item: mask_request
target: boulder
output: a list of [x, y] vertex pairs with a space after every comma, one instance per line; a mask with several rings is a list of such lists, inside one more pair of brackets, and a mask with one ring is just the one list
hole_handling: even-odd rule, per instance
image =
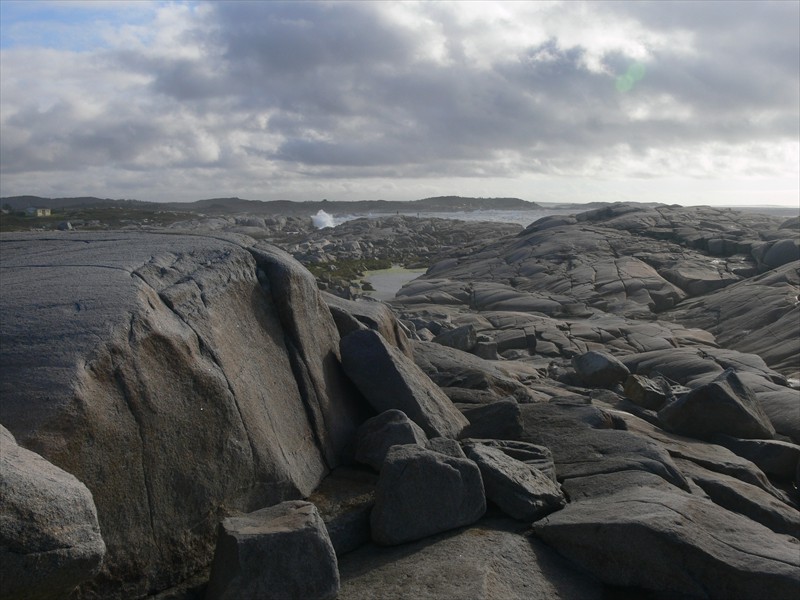
[[107, 598], [134, 598], [171, 588], [210, 564], [220, 509], [245, 512], [311, 493], [333, 466], [352, 457], [355, 432], [361, 420], [358, 393], [340, 370], [337, 329], [309, 273], [285, 254], [262, 247], [251, 253], [252, 239], [151, 233], [79, 233], [64, 238], [45, 234], [2, 234], [0, 241], [3, 272], [0, 288], [0, 420], [23, 445], [80, 479], [92, 493], [107, 550], [99, 575], [81, 587], [81, 593]]
[[467, 458], [460, 444], [455, 440], [449, 438], [439, 437], [429, 439], [426, 445], [427, 449], [453, 457], [460, 458]]
[[447, 397], [417, 366], [398, 350], [389, 344], [374, 330], [359, 330], [346, 335], [341, 341], [342, 366], [347, 374], [374, 408], [380, 412], [393, 408], [401, 410], [431, 437], [442, 436], [456, 438], [469, 423]]
[[576, 570], [553, 550], [539, 540], [525, 535], [529, 525], [506, 518], [486, 518], [469, 527], [397, 546], [383, 547], [371, 544], [340, 558], [341, 600], [426, 600], [447, 599], [492, 600], [548, 600], [561, 599], [600, 600], [604, 598], [603, 587], [597, 580]]
[[547, 447], [516, 440], [474, 439], [462, 439], [464, 447], [475, 444], [480, 444], [489, 447], [498, 449], [510, 457], [522, 462], [530, 468], [535, 469], [543, 473], [554, 483], [558, 483], [552, 454]]
[[558, 485], [543, 473], [506, 454], [502, 450], [479, 444], [470, 444], [467, 448], [468, 457], [477, 463], [483, 479], [486, 497], [512, 518], [528, 522], [533, 522], [561, 508], [567, 503]]
[[564, 556], [605, 583], [617, 586], [635, 586], [663, 594], [716, 599], [750, 598], [795, 599], [800, 588], [800, 546], [797, 539], [775, 533], [766, 527], [738, 514], [724, 509], [710, 501], [674, 488], [666, 489], [662, 487], [627, 487], [617, 492], [574, 502], [534, 524], [535, 534]]
[[382, 545], [391, 545], [403, 543], [473, 523], [484, 514], [486, 507], [483, 484], [480, 471], [474, 461], [449, 456], [413, 445], [391, 447], [383, 464], [377, 486], [375, 504], [371, 517], [372, 537], [375, 542]]
[[206, 600], [235, 600], [243, 598], [301, 598], [325, 600], [336, 598], [339, 591], [339, 578], [337, 558], [321, 516], [312, 503], [303, 501], [288, 501], [238, 517], [229, 517], [220, 524], [216, 549], [206, 596]]
[[674, 398], [669, 385], [662, 377], [658, 376], [653, 377], [652, 379], [642, 375], [630, 374], [625, 381], [624, 386], [625, 397], [637, 405], [643, 408], [656, 411], [663, 407], [666, 402]]
[[462, 431], [462, 437], [518, 440], [523, 430], [519, 404], [511, 398], [505, 398], [489, 404], [481, 405], [459, 405], [459, 408], [469, 421], [469, 425]]
[[366, 421], [358, 430], [355, 459], [359, 462], [369, 465], [378, 472], [389, 449], [395, 445], [416, 444], [423, 447], [427, 444], [427, 438], [423, 430], [406, 416], [401, 410], [390, 409]]
[[709, 439], [716, 434], [724, 434], [739, 438], [756, 439], [772, 438], [776, 431], [751, 390], [741, 380], [733, 369], [729, 368], [708, 384], [700, 386], [661, 409], [658, 413], [659, 419], [669, 431], [701, 439]]
[[443, 332], [434, 338], [432, 342], [460, 350], [466, 352], [471, 352], [475, 348], [477, 341], [477, 335], [475, 327], [470, 324], [448, 330]]
[[574, 357], [572, 363], [578, 375], [589, 386], [610, 387], [615, 384], [624, 382], [630, 373], [627, 367], [614, 357], [606, 352], [596, 351], [590, 351], [579, 356]]
[[323, 297], [329, 308], [342, 338], [352, 331], [365, 327], [379, 332], [387, 342], [396, 347], [409, 358], [413, 357], [413, 351], [405, 328], [386, 304], [368, 299], [348, 300], [323, 292]]
[[58, 600], [69, 596], [75, 587], [98, 574], [106, 550], [98, 523], [95, 505], [90, 491], [73, 476], [47, 461], [37, 454], [18, 446], [11, 433], [0, 424], [0, 587], [6, 600], [40, 599], [45, 600]]

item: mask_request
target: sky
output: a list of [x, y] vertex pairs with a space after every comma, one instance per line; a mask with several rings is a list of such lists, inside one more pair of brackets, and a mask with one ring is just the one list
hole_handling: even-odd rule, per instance
[[50, 197], [91, 196], [159, 201], [182, 201], [231, 196], [263, 200], [407, 200], [443, 195], [520, 198], [547, 202], [634, 201], [723, 205], [800, 205], [800, 1], [517, 2], [168, 2], [0, 0], [0, 196], [31, 194]]

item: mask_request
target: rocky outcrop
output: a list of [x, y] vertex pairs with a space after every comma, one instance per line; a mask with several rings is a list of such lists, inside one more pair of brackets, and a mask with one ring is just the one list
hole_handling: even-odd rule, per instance
[[[331, 556], [338, 555], [342, 597], [610, 597], [618, 594], [718, 598], [761, 595], [786, 598], [798, 592], [798, 391], [793, 388], [789, 338], [799, 332], [793, 316], [793, 243], [798, 230], [773, 219], [705, 208], [611, 205], [587, 213], [539, 221], [514, 238], [477, 240], [455, 247], [391, 305], [320, 297], [314, 280], [289, 254], [242, 236], [63, 233], [2, 237], [0, 417], [22, 444], [82, 480], [92, 492], [108, 553], [99, 575], [79, 588], [77, 597], [188, 599], [174, 584], [202, 595], [213, 553], [217, 523], [305, 497], [315, 504], [330, 539], [323, 556], [274, 569], [280, 559], [268, 558], [242, 581], [316, 568], [333, 576]], [[215, 569], [215, 581], [233, 581], [239, 572], [233, 561]], [[770, 354], [766, 340], [772, 317], [783, 327]], [[702, 301], [719, 308], [707, 326]], [[602, 357], [600, 369], [586, 368], [585, 357]], [[730, 337], [727, 322], [752, 333]], [[745, 339], [762, 353], [743, 353]], [[722, 387], [726, 402], [707, 392]], [[502, 511], [525, 521], [494, 518]], [[533, 538], [522, 535], [535, 519]], [[766, 307], [763, 319], [750, 304]], [[355, 456], [371, 466], [350, 465]]]
[[80, 479], [92, 491], [107, 553], [100, 575], [84, 587], [87, 596], [132, 598], [177, 584], [210, 563], [218, 520], [229, 511], [248, 511], [310, 494], [332, 467], [352, 454], [359, 396], [338, 367], [338, 333], [310, 275], [287, 255], [240, 237], [223, 240], [191, 235], [118, 234], [5, 235], [0, 239], [4, 279], [0, 291], [3, 343], [0, 347], [0, 420], [24, 445]]
[[67, 597], [78, 585], [96, 576], [106, 552], [97, 519], [97, 515], [91, 492], [77, 479], [36, 454], [18, 446], [15, 439], [4, 427], [0, 426], [0, 587], [7, 600], [23, 600], [35, 598], [43, 600], [57, 600]]
[[242, 516], [226, 518], [220, 526], [206, 600], [230, 600], [265, 597], [286, 598], [306, 598], [310, 600], [331, 600], [337, 597], [339, 590], [339, 576], [336, 556], [323, 521], [314, 505], [304, 501], [289, 501]]

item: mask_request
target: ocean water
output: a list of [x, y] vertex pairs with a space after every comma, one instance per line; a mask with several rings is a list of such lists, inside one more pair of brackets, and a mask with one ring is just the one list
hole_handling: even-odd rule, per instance
[[[577, 213], [574, 209], [539, 209], [535, 210], [485, 210], [442, 212], [422, 212], [416, 213], [400, 211], [394, 214], [424, 218], [438, 218], [468, 221], [482, 221], [512, 223], [525, 227], [543, 217], [553, 215], [567, 215]], [[377, 218], [389, 216], [393, 213], [367, 213], [331, 216], [320, 210], [313, 220], [316, 226], [335, 226], [348, 221], [360, 218]]]

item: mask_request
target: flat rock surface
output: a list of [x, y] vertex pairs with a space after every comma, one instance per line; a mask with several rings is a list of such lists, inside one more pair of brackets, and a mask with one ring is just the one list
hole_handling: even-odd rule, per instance
[[571, 565], [542, 543], [523, 534], [528, 526], [508, 519], [486, 518], [473, 526], [393, 548], [383, 548], [371, 544], [340, 559], [341, 588], [339, 599], [344, 600], [437, 600], [448, 599], [483, 600], [540, 600], [563, 599], [600, 600], [603, 596], [602, 587], [590, 577], [575, 572]]
[[606, 583], [709, 598], [795, 598], [800, 590], [800, 540], [777, 533], [736, 513], [727, 511], [709, 501], [678, 490], [673, 491], [662, 488], [629, 487], [615, 494], [578, 501], [534, 524], [535, 533], [562, 554]]

